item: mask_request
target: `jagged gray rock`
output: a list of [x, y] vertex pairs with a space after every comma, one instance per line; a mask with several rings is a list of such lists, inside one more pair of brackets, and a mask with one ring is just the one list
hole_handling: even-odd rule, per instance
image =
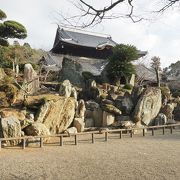
[[24, 128], [23, 132], [24, 131], [26, 135], [31, 136], [47, 135], [50, 135], [49, 129], [43, 124], [41, 123], [36, 122], [30, 125], [25, 128]]
[[69, 80], [72, 84], [77, 86], [80, 87], [84, 86], [84, 78], [82, 76], [82, 65], [76, 61], [72, 59], [64, 57], [62, 63], [62, 68], [60, 72], [60, 81], [65, 81], [63, 80], [69, 79]]
[[62, 96], [66, 97], [67, 98], [71, 96], [72, 88], [72, 86], [69, 80], [64, 80], [60, 85], [59, 91], [59, 95]]
[[165, 125], [167, 122], [167, 118], [165, 114], [161, 113], [160, 112], [156, 118], [155, 117], [154, 124], [156, 126], [161, 125]]
[[[21, 137], [21, 127], [20, 122], [17, 118], [13, 117], [8, 117], [6, 118], [1, 118], [0, 121], [0, 138], [4, 138], [17, 137]], [[16, 145], [21, 141], [17, 140], [10, 140], [12, 141], [7, 141], [6, 144], [9, 145]]]
[[158, 88], [152, 87], [150, 87], [146, 89], [145, 90], [141, 95], [139, 99], [135, 108], [134, 117], [136, 122], [140, 121], [146, 125], [150, 125], [152, 124], [154, 119], [158, 114], [160, 110], [162, 103], [161, 94], [161, 90]]
[[[75, 99], [71, 97], [67, 98], [63, 97], [59, 97], [59, 99], [54, 101], [49, 101], [49, 104], [48, 109], [45, 109], [47, 113], [45, 113], [43, 112], [43, 108], [40, 108], [39, 116], [36, 119], [36, 121], [45, 124], [45, 125], [49, 130], [51, 134], [55, 134], [64, 132], [70, 125], [73, 121], [75, 115], [76, 101]], [[42, 113], [44, 118], [42, 120]]]

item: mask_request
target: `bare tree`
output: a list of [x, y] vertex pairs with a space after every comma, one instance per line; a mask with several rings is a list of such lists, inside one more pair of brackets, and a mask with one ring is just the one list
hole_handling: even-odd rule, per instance
[[157, 82], [158, 87], [160, 87], [160, 69], [161, 71], [160, 64], [160, 58], [155, 56], [153, 57], [152, 58], [151, 67], [155, 70]]
[[[141, 21], [146, 18], [143, 17], [134, 13], [135, 5], [138, 1], [136, 0], [109, 0], [107, 6], [105, 1], [102, 1], [105, 5], [100, 8], [95, 5], [91, 4], [88, 0], [80, 0], [74, 1], [70, 0], [73, 5], [79, 10], [79, 14], [67, 17], [61, 14], [63, 13], [59, 13], [60, 17], [61, 17], [61, 21], [60, 25], [65, 26], [69, 26], [85, 28], [91, 26], [93, 26], [100, 23], [104, 20], [107, 19], [126, 18], [130, 18], [134, 23], [137, 22]], [[162, 13], [171, 7], [175, 7], [178, 3], [179, 6], [180, 0], [151, 0], [150, 2], [156, 2], [160, 5], [157, 5], [157, 9], [151, 11], [153, 12]], [[122, 11], [118, 9], [116, 13], [112, 11], [117, 7], [124, 7], [125, 4], [127, 8], [126, 12], [120, 12], [118, 11]], [[145, 9], [149, 6], [145, 6], [144, 9]], [[84, 17], [84, 21], [82, 20]]]

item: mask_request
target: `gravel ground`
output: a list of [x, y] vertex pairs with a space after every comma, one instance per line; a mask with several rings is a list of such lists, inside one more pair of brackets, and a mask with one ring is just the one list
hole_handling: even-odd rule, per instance
[[66, 139], [65, 145], [61, 148], [58, 144], [52, 145], [47, 145], [42, 148], [31, 147], [24, 150], [17, 148], [9, 148], [3, 149], [0, 153], [0, 180], [11, 180], [15, 179], [22, 180], [39, 180], [44, 179], [51, 180], [79, 180], [83, 179], [87, 180], [94, 179], [99, 180], [132, 179], [142, 180], [140, 179], [158, 180], [165, 179], [169, 180], [180, 179], [180, 132], [177, 132], [172, 135], [157, 135], [153, 137], [149, 135], [145, 137], [140, 137], [132, 138], [126, 137], [120, 140], [117, 135], [113, 134], [109, 138], [108, 142], [104, 142], [105, 139], [97, 138], [95, 144], [91, 144], [90, 140], [86, 141], [81, 138], [82, 141], [79, 142], [78, 146], [73, 145], [72, 139]]

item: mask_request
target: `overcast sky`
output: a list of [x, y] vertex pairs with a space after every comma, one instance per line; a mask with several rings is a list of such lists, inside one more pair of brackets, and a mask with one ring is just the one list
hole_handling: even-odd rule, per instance
[[[149, 53], [146, 59], [146, 63], [152, 56], [158, 56], [161, 58], [162, 66], [163, 67], [167, 66], [176, 61], [180, 60], [180, 12], [173, 10], [171, 10], [159, 18], [159, 17], [154, 21], [148, 21], [137, 23], [133, 23], [129, 20], [125, 19], [107, 20], [100, 25], [90, 29], [90, 31], [103, 33], [111, 35], [114, 41], [121, 43], [130, 44], [134, 45], [139, 49], [148, 51]], [[52, 48], [55, 36], [57, 26], [56, 24], [58, 16], [56, 12], [60, 12], [66, 14], [72, 14], [77, 10], [66, 0], [0, 0], [0, 7], [7, 15], [9, 20], [15, 20], [23, 24], [26, 28], [28, 32], [28, 37], [22, 42], [28, 42], [32, 47], [37, 48], [41, 48], [46, 50], [50, 50]], [[139, 2], [146, 2], [143, 0], [139, 0]], [[105, 1], [103, 0], [102, 1], [98, 1], [98, 3]]]

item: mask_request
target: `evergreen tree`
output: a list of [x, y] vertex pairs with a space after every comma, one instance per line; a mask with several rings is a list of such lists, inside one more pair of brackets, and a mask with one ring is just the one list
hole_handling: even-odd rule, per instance
[[128, 82], [128, 80], [133, 73], [135, 73], [135, 68], [133, 64], [131, 62], [134, 60], [138, 59], [138, 52], [135, 46], [120, 44], [115, 47], [114, 47], [112, 56], [109, 58], [109, 62], [107, 66], [107, 71], [109, 79], [114, 82], [117, 83], [121, 81], [121, 78], [125, 78], [127, 84]]
[[27, 37], [27, 32], [24, 26], [18, 22], [14, 21], [9, 21], [11, 20], [5, 21], [3, 21], [7, 17], [5, 13], [1, 10], [0, 11], [0, 21], [2, 21], [0, 24], [0, 45], [4, 46], [8, 46], [9, 45], [8, 40], [8, 38], [12, 38], [23, 39]]

